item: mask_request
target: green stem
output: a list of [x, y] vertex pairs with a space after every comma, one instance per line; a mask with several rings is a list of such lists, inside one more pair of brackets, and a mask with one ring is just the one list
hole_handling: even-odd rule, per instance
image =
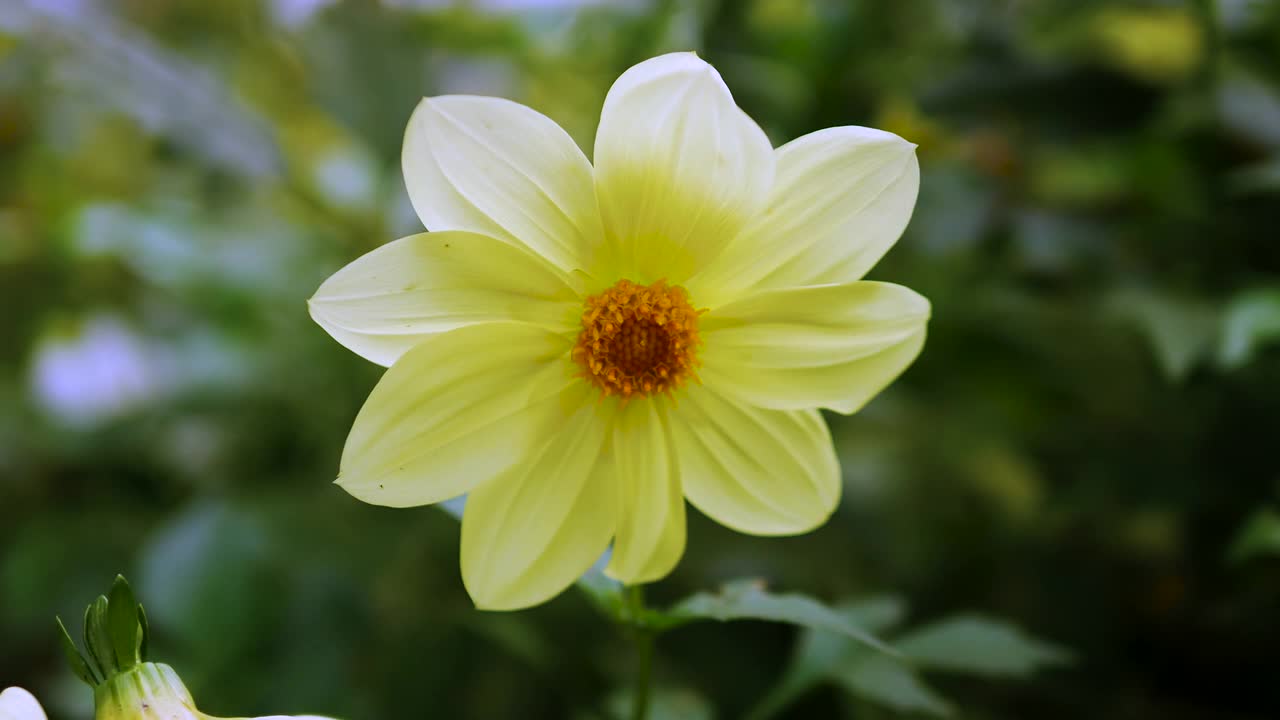
[[653, 630], [647, 626], [645, 619], [645, 607], [642, 587], [637, 585], [627, 588], [627, 598], [630, 618], [633, 628], [637, 657], [637, 665], [631, 720], [646, 720], [649, 705], [650, 683], [654, 638]]

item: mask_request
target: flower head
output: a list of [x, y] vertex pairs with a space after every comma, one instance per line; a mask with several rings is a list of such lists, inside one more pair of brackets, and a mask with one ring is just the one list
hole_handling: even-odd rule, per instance
[[819, 408], [854, 413], [905, 369], [922, 348], [930, 304], [911, 289], [860, 279], [902, 234], [914, 206], [920, 176], [913, 145], [889, 133], [858, 127], [826, 128], [774, 149], [760, 128], [738, 108], [717, 71], [690, 52], [646, 60], [621, 75], [605, 98], [592, 165], [559, 125], [528, 107], [497, 98], [450, 96], [423, 99], [407, 125], [402, 164], [411, 200], [429, 232], [397, 240], [358, 259], [326, 281], [309, 303], [312, 317], [348, 349], [389, 368], [357, 417], [343, 452], [338, 483], [361, 501], [399, 507], [436, 503], [466, 493], [461, 556], [464, 584], [479, 607], [505, 609], [534, 605], [563, 590], [613, 544], [607, 573], [627, 583], [649, 582], [670, 573], [685, 549], [685, 499], [715, 520], [748, 534], [783, 535], [809, 531], [831, 515], [841, 494], [838, 463]]

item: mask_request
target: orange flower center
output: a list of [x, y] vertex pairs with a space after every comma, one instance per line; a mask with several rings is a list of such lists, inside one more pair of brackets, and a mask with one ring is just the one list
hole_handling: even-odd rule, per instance
[[583, 376], [601, 389], [602, 396], [617, 395], [623, 399], [671, 392], [680, 387], [692, 376], [696, 381], [697, 351], [702, 342], [698, 333], [698, 318], [701, 312], [690, 305], [687, 291], [679, 286], [668, 286], [663, 279], [647, 286], [623, 279], [604, 292], [586, 298], [581, 321], [582, 329], [571, 355], [581, 367]]

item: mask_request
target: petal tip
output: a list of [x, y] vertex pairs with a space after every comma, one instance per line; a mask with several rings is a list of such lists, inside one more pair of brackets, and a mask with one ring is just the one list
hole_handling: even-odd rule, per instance
[[463, 580], [465, 588], [474, 605], [477, 610], [491, 612], [505, 612], [525, 609], [537, 605], [550, 599], [550, 597], [539, 597], [531, 598], [500, 593], [494, 588], [477, 587], [474, 581], [469, 582], [464, 572]]

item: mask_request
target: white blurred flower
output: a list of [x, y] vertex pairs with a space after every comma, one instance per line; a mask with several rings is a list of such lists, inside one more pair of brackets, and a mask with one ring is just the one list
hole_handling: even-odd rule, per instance
[[90, 425], [135, 408], [155, 396], [167, 383], [166, 374], [144, 340], [116, 317], [98, 316], [86, 320], [76, 333], [68, 336], [47, 335], [38, 345], [33, 359], [30, 379], [31, 389], [41, 407], [61, 421], [74, 426]]
[[0, 693], [0, 720], [47, 720], [45, 713], [34, 697], [26, 690], [16, 687], [11, 687]]

